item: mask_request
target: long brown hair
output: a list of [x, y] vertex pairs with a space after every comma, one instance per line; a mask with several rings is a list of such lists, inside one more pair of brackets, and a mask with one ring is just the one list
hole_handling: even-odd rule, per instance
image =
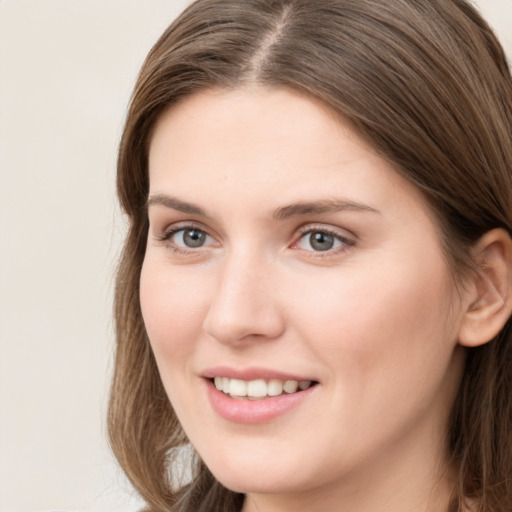
[[[350, 123], [375, 150], [423, 192], [437, 218], [448, 263], [458, 277], [472, 267], [468, 248], [487, 231], [498, 226], [512, 233], [512, 81], [506, 57], [491, 29], [466, 0], [197, 0], [165, 32], [148, 55], [135, 87], [119, 151], [118, 166], [118, 196], [131, 223], [118, 270], [115, 303], [117, 345], [108, 421], [111, 446], [126, 474], [152, 511], [239, 511], [244, 497], [222, 488], [197, 456], [189, 461], [193, 474], [188, 484], [179, 486], [177, 454], [188, 443], [163, 389], [143, 323], [139, 302], [139, 279], [147, 235], [148, 149], [155, 122], [164, 111], [183, 98], [209, 87], [232, 88], [247, 84], [294, 88], [319, 99]], [[480, 347], [467, 350], [466, 366], [448, 430], [450, 454], [459, 471], [450, 511], [463, 511], [465, 499], [474, 499], [477, 512], [504, 512], [512, 510], [512, 335], [510, 319], [497, 338]]]

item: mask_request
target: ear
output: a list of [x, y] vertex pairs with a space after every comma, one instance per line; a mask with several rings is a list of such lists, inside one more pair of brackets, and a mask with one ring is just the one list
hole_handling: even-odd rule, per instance
[[459, 331], [459, 344], [468, 347], [475, 347], [487, 343], [497, 335], [510, 317], [512, 309], [512, 241], [508, 233], [503, 229], [495, 229], [486, 233], [473, 247], [473, 257], [478, 267], [476, 272], [465, 282], [465, 309]]

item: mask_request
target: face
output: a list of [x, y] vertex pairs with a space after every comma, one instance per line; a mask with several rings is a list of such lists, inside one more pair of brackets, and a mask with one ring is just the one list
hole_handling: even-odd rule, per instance
[[164, 114], [156, 126], [150, 149], [149, 233], [140, 286], [143, 317], [166, 392], [188, 437], [215, 476], [229, 488], [255, 495], [259, 493], [294, 494], [354, 486], [381, 474], [425, 474], [442, 460], [446, 422], [460, 378], [461, 358], [457, 346], [457, 331], [462, 313], [455, 287], [441, 250], [438, 233], [430, 211], [418, 192], [323, 105], [292, 90], [257, 89], [206, 92], [190, 97]]

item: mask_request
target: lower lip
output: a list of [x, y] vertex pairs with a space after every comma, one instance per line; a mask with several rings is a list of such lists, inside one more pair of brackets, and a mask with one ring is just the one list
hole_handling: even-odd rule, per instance
[[223, 418], [232, 422], [247, 424], [256, 424], [268, 422], [300, 406], [313, 393], [317, 386], [315, 385], [303, 391], [255, 400], [232, 398], [223, 392], [218, 390], [210, 380], [206, 380], [208, 396], [213, 409], [218, 414]]

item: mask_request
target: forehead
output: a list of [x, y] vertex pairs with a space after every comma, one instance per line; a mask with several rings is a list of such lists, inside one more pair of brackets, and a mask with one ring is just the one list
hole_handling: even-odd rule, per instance
[[150, 147], [150, 157], [160, 143], [180, 145], [180, 149], [196, 148], [201, 142], [206, 148], [215, 145], [226, 151], [231, 149], [233, 153], [240, 145], [248, 143], [255, 151], [277, 149], [273, 142], [287, 142], [283, 150], [293, 147], [293, 140], [309, 139], [308, 147], [324, 149], [331, 139], [324, 136], [333, 129], [356, 142], [358, 138], [341, 121], [328, 106], [312, 97], [289, 88], [252, 87], [232, 90], [210, 89], [195, 94], [186, 98], [170, 108], [157, 120]]
[[277, 208], [284, 202], [322, 199], [334, 195], [382, 205], [400, 202], [404, 200], [423, 203], [422, 195], [357, 135], [344, 120], [321, 102], [291, 89], [255, 88], [230, 91], [209, 90], [190, 96], [164, 113], [156, 124], [149, 152], [150, 194], [179, 193], [186, 200], [205, 199], [211, 206], [225, 199], [231, 205], [248, 206], [252, 200]]

